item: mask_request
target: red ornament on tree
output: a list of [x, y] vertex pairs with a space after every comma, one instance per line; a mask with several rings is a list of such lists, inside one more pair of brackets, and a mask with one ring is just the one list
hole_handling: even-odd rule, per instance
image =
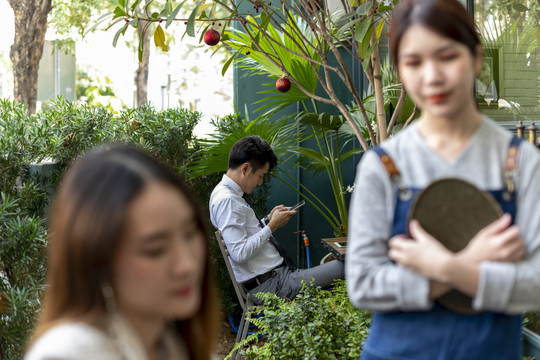
[[277, 90], [281, 92], [285, 92], [289, 91], [291, 87], [291, 83], [289, 79], [284, 76], [283, 76], [276, 81], [276, 86]]
[[210, 46], [213, 46], [219, 43], [221, 37], [219, 32], [213, 29], [210, 29], [205, 32], [203, 39], [206, 44]]

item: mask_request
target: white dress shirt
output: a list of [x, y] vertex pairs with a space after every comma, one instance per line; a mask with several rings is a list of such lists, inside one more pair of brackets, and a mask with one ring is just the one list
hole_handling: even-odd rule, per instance
[[241, 283], [249, 280], [260, 274], [264, 274], [282, 263], [283, 259], [275, 247], [269, 240], [272, 233], [268, 225], [262, 228], [253, 210], [242, 197], [244, 193], [239, 185], [226, 175], [223, 175], [222, 181], [215, 187], [211, 195], [209, 204], [210, 218], [214, 227], [220, 230], [230, 255], [231, 265], [237, 281]]

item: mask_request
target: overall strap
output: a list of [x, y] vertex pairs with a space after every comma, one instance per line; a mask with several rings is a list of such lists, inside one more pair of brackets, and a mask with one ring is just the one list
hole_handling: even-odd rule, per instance
[[397, 186], [399, 190], [398, 195], [401, 201], [405, 201], [409, 200], [412, 195], [412, 190], [405, 186], [402, 180], [401, 175], [399, 171], [391, 157], [379, 146], [372, 148], [379, 157], [385, 169], [388, 174], [391, 181]]
[[503, 199], [506, 201], [511, 201], [515, 194], [515, 186], [514, 179], [517, 167], [518, 156], [519, 152], [519, 145], [523, 139], [516, 136], [513, 136], [510, 142], [503, 170], [503, 180], [504, 184]]

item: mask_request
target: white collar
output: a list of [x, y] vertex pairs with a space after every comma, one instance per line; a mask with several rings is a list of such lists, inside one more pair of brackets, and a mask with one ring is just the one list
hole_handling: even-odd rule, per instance
[[232, 190], [235, 193], [241, 197], [244, 195], [244, 192], [240, 186], [231, 178], [224, 174], [222, 178], [222, 180], [225, 186]]

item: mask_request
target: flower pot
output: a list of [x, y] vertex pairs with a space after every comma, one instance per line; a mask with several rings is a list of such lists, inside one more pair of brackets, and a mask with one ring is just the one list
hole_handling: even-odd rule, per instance
[[321, 260], [320, 263], [321, 265], [334, 260], [339, 259], [332, 253], [330, 252], [324, 256]]

